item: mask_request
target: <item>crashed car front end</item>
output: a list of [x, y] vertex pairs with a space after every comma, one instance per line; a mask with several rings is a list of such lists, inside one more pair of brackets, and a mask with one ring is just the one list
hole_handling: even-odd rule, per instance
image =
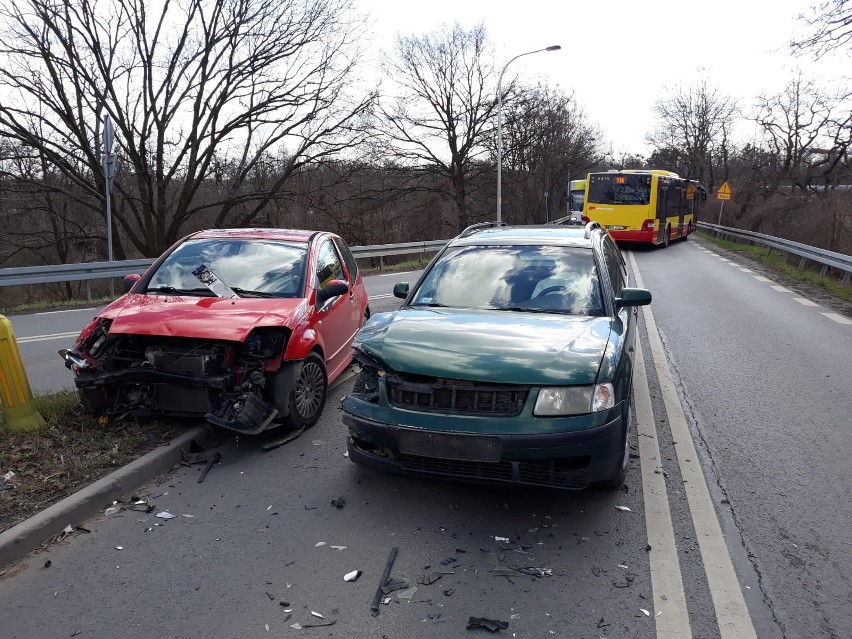
[[290, 331], [282, 327], [257, 327], [242, 341], [140, 334], [110, 333], [112, 320], [102, 317], [94, 320], [81, 334], [74, 347], [64, 352], [65, 365], [75, 373], [75, 382], [83, 407], [92, 414], [140, 418], [155, 416], [203, 418], [214, 424], [244, 433], [257, 433], [268, 427], [279, 411], [268, 399], [266, 388], [268, 377], [280, 370]]
[[[500, 341], [500, 324], [492, 324], [488, 337], [476, 338], [461, 328], [466, 322], [452, 322], [451, 311], [436, 312], [432, 328], [424, 312], [406, 320], [415, 311], [399, 311], [395, 318], [376, 316], [354, 343], [354, 357], [361, 369], [352, 391], [343, 401], [343, 424], [348, 427], [350, 460], [385, 472], [435, 476], [458, 480], [542, 486], [580, 490], [611, 475], [624, 448], [627, 409], [623, 395], [623, 382], [601, 383], [599, 368], [602, 350], [607, 345], [605, 322], [592, 320], [576, 329], [577, 342], [585, 342], [588, 353], [585, 366], [575, 366], [570, 388], [577, 404], [576, 410], [546, 411], [542, 408], [564, 368], [543, 363], [561, 352], [535, 346], [532, 338], [514, 351], [515, 369], [508, 354], [487, 356], [478, 339], [489, 339], [493, 350]], [[409, 329], [424, 337], [422, 343], [439, 344], [460, 354], [454, 365], [436, 356], [435, 350], [416, 347]], [[528, 334], [542, 336], [554, 321], [543, 316], [532, 319], [539, 329]], [[541, 356], [541, 367], [531, 366], [517, 355], [522, 352], [529, 357]], [[463, 352], [462, 340], [467, 340], [469, 352]]]

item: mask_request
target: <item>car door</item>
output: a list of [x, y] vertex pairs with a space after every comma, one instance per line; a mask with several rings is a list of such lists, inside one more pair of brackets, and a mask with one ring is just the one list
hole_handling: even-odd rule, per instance
[[353, 284], [348, 279], [341, 258], [333, 241], [329, 237], [321, 240], [318, 250], [314, 275], [315, 285], [318, 291], [332, 280], [346, 281], [350, 287], [349, 292], [326, 301], [316, 308], [316, 320], [315, 325], [325, 349], [326, 366], [329, 380], [333, 379], [348, 359], [350, 342], [359, 325], [359, 316], [353, 313], [354, 302], [350, 295]]
[[353, 332], [352, 338], [362, 323], [368, 306], [368, 296], [355, 258], [348, 246], [341, 238], [335, 236], [334, 240], [339, 252], [343, 259], [348, 275], [348, 281], [350, 286], [349, 297], [352, 304], [351, 308], [353, 324], [356, 328]]

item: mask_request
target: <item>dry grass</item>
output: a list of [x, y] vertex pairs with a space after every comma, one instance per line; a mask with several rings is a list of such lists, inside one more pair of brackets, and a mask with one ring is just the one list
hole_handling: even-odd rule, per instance
[[167, 424], [152, 420], [144, 423], [99, 421], [82, 413], [74, 391], [63, 391], [58, 393], [36, 397], [36, 406], [47, 422], [47, 429], [25, 433], [11, 433], [0, 421], [0, 476], [11, 470], [16, 474], [11, 480], [13, 490], [0, 490], [0, 531], [9, 528], [156, 447], [166, 443], [187, 427], [180, 424]]

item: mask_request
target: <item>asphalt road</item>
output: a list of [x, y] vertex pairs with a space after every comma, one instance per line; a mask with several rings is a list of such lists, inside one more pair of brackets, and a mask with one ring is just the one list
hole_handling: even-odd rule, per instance
[[[154, 514], [128, 512], [89, 521], [89, 530], [31, 557], [0, 579], [2, 637], [265, 637], [288, 636], [361, 637], [454, 637], [489, 633], [464, 630], [470, 616], [509, 621], [501, 636], [530, 637], [850, 637], [852, 629], [848, 534], [850, 518], [848, 466], [852, 327], [822, 314], [831, 310], [798, 302], [799, 293], [785, 293], [706, 252], [693, 240], [661, 250], [632, 251], [638, 275], [655, 296], [648, 315], [643, 311], [640, 355], [645, 367], [635, 377], [633, 451], [626, 492], [593, 490], [577, 493], [464, 485], [387, 476], [354, 466], [345, 457], [345, 434], [338, 406], [352, 382], [345, 378], [334, 388], [321, 422], [301, 438], [268, 453], [261, 452], [258, 440], [223, 434], [222, 462], [198, 485], [198, 467], [184, 468], [139, 492], [177, 517], [158, 526]], [[418, 589], [408, 601], [394, 596], [375, 618], [368, 611], [390, 550], [400, 548], [392, 576], [409, 579]], [[12, 318], [19, 338], [76, 330], [86, 319], [72, 314]], [[367, 279], [373, 312], [394, 308], [393, 281], [414, 277], [393, 275]], [[61, 374], [68, 374], [54, 352], [59, 346], [32, 339], [21, 344], [35, 388], [42, 373], [38, 359], [51, 351]], [[543, 576], [495, 576], [494, 565], [543, 568]], [[335, 621], [334, 626], [296, 629], [290, 625], [320, 621], [311, 611]], [[434, 570], [447, 572], [432, 585], [416, 584], [418, 577]], [[364, 571], [357, 583], [342, 581], [350, 570]], [[328, 503], [342, 496], [347, 501], [341, 510]]]

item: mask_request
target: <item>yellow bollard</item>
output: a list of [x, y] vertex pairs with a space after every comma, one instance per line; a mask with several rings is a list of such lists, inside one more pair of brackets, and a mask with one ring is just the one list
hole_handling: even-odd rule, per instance
[[32, 392], [16, 340], [11, 322], [4, 316], [0, 315], [0, 409], [6, 416], [6, 429], [14, 431], [26, 431], [35, 430], [45, 427], [46, 423], [44, 419], [34, 406]]

